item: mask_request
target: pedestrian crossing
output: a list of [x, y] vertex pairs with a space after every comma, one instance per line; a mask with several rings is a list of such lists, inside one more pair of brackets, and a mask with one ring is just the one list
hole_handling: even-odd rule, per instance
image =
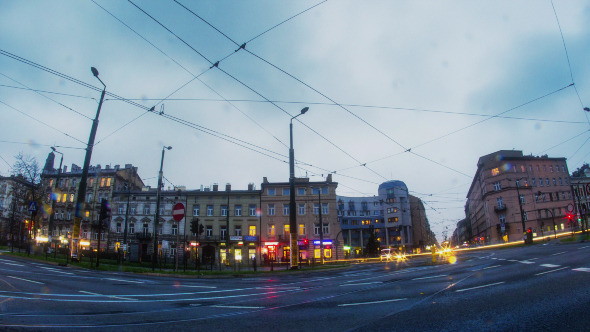
[[[525, 260], [508, 259], [502, 258], [491, 257], [480, 257], [480, 259], [484, 259], [488, 258], [492, 260], [512, 262], [519, 263], [527, 265], [535, 264], [538, 262], [534, 262], [539, 258], [532, 258]], [[535, 275], [541, 275], [558, 271], [564, 270], [570, 268], [569, 266], [565, 266], [554, 264], [539, 264], [539, 266], [549, 268], [554, 270], [552, 270], [539, 273]], [[571, 271], [582, 272], [586, 272], [590, 273], [590, 268], [582, 267], [580, 268], [572, 268]], [[501, 267], [501, 265], [496, 265], [476, 270], [483, 270], [492, 268]], [[562, 253], [558, 253], [553, 255], [564, 254]]]

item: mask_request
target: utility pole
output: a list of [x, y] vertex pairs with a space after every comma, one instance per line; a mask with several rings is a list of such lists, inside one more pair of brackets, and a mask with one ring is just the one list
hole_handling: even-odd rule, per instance
[[[55, 211], [55, 199], [52, 192], [51, 203], [51, 212], [49, 216], [48, 235], [48, 241], [50, 245], [50, 249], [52, 244], [52, 233]], [[54, 184], [53, 189], [57, 189], [60, 179], [61, 172], [63, 160], [63, 154], [55, 149], [55, 147], [51, 147], [54, 153], [55, 152], [60, 154], [61, 156], [60, 163], [55, 181], [55, 186]], [[54, 248], [55, 252], [58, 248]]]
[[519, 207], [520, 211], [521, 220], [523, 231], [523, 239], [525, 244], [529, 244], [527, 237], [526, 239], [526, 234], [524, 217], [524, 213], [522, 207], [522, 202], [519, 190], [519, 181], [523, 178], [520, 178], [516, 180], [516, 186], [518, 198]]
[[123, 241], [124, 245], [123, 255], [123, 259], [124, 261], [126, 257], [126, 253], [128, 250], [127, 246], [128, 228], [128, 217], [129, 213], [130, 197], [130, 187], [129, 183], [126, 183], [127, 191], [127, 200], [125, 216], [124, 231], [124, 237]]
[[161, 162], [159, 174], [158, 179], [158, 184], [156, 198], [156, 213], [154, 223], [154, 244], [152, 262], [152, 269], [154, 272], [157, 261], [158, 249], [158, 229], [157, 231], [160, 216], [159, 211], [160, 202], [161, 198], [160, 192], [161, 192], [163, 173], [163, 165], [165, 150], [169, 150], [173, 148], [170, 146], [165, 146], [162, 150]]

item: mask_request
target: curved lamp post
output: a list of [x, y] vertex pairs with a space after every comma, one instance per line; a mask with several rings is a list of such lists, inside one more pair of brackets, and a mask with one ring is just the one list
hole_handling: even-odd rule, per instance
[[154, 272], [157, 261], [158, 249], [158, 234], [157, 229], [160, 215], [159, 214], [159, 209], [161, 197], [160, 192], [161, 192], [163, 173], [163, 165], [165, 150], [170, 150], [173, 148], [170, 146], [164, 146], [162, 150], [161, 162], [159, 174], [158, 179], [158, 183], [156, 201], [156, 213], [154, 221], [154, 229], [153, 227], [154, 235], [154, 245], [152, 261], [152, 269]]

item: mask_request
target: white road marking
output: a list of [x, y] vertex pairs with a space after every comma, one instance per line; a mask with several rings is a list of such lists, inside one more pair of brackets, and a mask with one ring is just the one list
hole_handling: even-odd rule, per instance
[[510, 259], [512, 260], [507, 260], [510, 262], [518, 262], [518, 260]]
[[105, 278], [103, 279], [114, 281], [126, 282], [135, 283], [145, 283], [144, 281], [140, 281], [126, 280], [111, 278]]
[[484, 268], [483, 269], [483, 270], [488, 269], [494, 268], [502, 266], [503, 265], [494, 265], [496, 266], [491, 266]]
[[7, 277], [20, 280], [29, 282], [39, 284], [45, 284], [42, 282], [40, 282], [26, 279], [13, 276], [7, 276]]
[[357, 283], [352, 283], [339, 285], [342, 287], [345, 286], [356, 286], [361, 285], [374, 284], [383, 283], [380, 281], [377, 281], [373, 282]]
[[498, 258], [498, 260], [506, 261], [508, 259], [502, 258]]
[[531, 261], [539, 259], [537, 258], [532, 258], [528, 260], [530, 260]]
[[525, 260], [526, 261], [517, 261], [524, 264], [534, 264], [534, 262]]
[[587, 248], [590, 246], [586, 246], [578, 248], [578, 250]]
[[90, 292], [84, 291], [80, 291], [78, 292], [83, 293], [96, 296], [100, 296], [117, 299], [132, 301], [138, 301], [135, 299], [122, 297], [111, 295], [105, 295], [97, 293]]
[[69, 275], [73, 275], [73, 273], [65, 272], [57, 269], [41, 266], [39, 267], [42, 268], [52, 272], [60, 273]]
[[560, 267], [562, 265], [547, 264], [542, 264], [540, 265], [544, 267], [553, 268]]
[[418, 280], [429, 279], [433, 278], [444, 277], [449, 276], [447, 275], [438, 275], [436, 276], [422, 277], [411, 279], [412, 280]]
[[554, 256], [566, 253], [567, 252], [561, 252], [553, 254], [550, 256]]
[[179, 285], [179, 287], [183, 287], [200, 288], [204, 288], [213, 289], [218, 287], [215, 286], [207, 286], [191, 285]]
[[400, 301], [407, 300], [407, 298], [403, 298], [399, 299], [394, 299], [379, 301], [364, 302], [358, 303], [354, 303], [342, 304], [338, 305], [339, 307], [350, 306], [365, 305], [382, 303], [395, 302]]
[[8, 261], [0, 260], [0, 264], [1, 263], [14, 266], [24, 267], [24, 265], [10, 262]]
[[215, 305], [211, 307], [222, 308], [226, 308], [243, 309], [260, 309], [265, 307], [251, 306], [241, 306], [223, 305]]
[[577, 268], [572, 270], [575, 270], [573, 271], [586, 272], [590, 272], [590, 268]]
[[535, 274], [536, 275], [541, 275], [554, 272], [568, 268], [569, 267], [563, 267], [558, 269], [557, 269], [544, 272]]
[[494, 286], [497, 285], [503, 284], [506, 282], [499, 282], [497, 283], [496, 283], [484, 285], [468, 288], [456, 290], [456, 292], [462, 292], [477, 289], [481, 288]]

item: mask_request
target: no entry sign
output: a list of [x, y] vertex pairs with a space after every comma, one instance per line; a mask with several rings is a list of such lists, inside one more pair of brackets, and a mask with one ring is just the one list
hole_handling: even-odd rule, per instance
[[173, 219], [177, 222], [181, 221], [184, 218], [185, 214], [185, 208], [184, 204], [180, 203], [178, 203], [174, 205], [172, 213], [173, 217]]

